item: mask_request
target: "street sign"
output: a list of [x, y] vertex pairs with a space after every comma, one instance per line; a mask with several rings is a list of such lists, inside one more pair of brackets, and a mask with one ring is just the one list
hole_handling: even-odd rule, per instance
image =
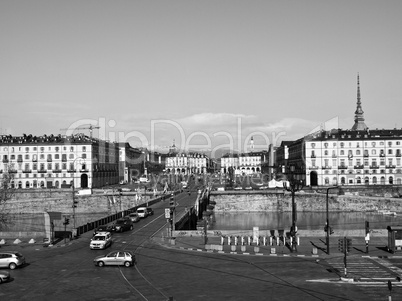
[[170, 219], [170, 208], [165, 208], [165, 218]]

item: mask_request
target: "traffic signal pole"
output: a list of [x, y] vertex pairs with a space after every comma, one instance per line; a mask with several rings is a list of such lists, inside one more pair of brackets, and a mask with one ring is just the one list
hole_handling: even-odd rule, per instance
[[331, 187], [327, 188], [326, 197], [326, 230], [327, 228], [326, 235], [326, 240], [327, 250], [327, 254], [330, 255], [330, 250], [329, 235], [333, 233], [331, 233], [331, 228], [329, 224], [329, 190], [332, 189], [338, 188], [338, 186], [333, 186], [335, 187]]

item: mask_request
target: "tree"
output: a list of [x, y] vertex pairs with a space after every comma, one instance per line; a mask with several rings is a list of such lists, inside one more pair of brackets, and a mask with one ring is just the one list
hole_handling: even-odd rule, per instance
[[15, 191], [12, 183], [14, 179], [14, 175], [7, 172], [5, 172], [0, 179], [0, 231], [4, 229], [10, 222], [10, 216], [9, 211], [6, 207], [7, 202], [11, 199], [13, 198]]

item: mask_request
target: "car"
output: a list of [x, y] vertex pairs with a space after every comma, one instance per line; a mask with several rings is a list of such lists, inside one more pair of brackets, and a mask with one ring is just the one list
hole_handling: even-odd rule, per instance
[[0, 283], [6, 282], [10, 281], [11, 277], [9, 272], [8, 271], [4, 271], [0, 270]]
[[93, 235], [95, 235], [100, 232], [111, 232], [111, 226], [107, 225], [101, 225], [94, 229]]
[[132, 220], [129, 218], [121, 218], [117, 220], [116, 221], [111, 227], [111, 231], [120, 232], [131, 230], [134, 228]]
[[1, 251], [0, 254], [0, 267], [5, 267], [10, 269], [14, 269], [21, 266], [25, 265], [25, 258], [22, 254], [17, 251]]
[[141, 207], [137, 209], [137, 213], [140, 218], [146, 218], [148, 214], [146, 207]]
[[132, 221], [134, 223], [138, 222], [140, 219], [140, 218], [137, 213], [130, 213], [128, 216]]
[[148, 213], [146, 214], [150, 216], [154, 214], [154, 212], [152, 208], [148, 207], [146, 208], [147, 212]]
[[134, 266], [136, 264], [136, 260], [135, 256], [132, 252], [123, 250], [119, 250], [117, 251], [113, 251], [107, 254], [108, 255], [97, 256], [93, 261], [96, 266], [102, 267], [108, 265], [123, 265], [126, 267]]
[[112, 245], [112, 237], [110, 232], [99, 232], [91, 239], [90, 244], [90, 249], [106, 249], [107, 247]]

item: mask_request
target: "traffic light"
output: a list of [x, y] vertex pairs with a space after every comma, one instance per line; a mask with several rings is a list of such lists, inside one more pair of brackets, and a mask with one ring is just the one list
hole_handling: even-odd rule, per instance
[[69, 223], [69, 218], [65, 218], [65, 222], [64, 220], [63, 225], [68, 225]]
[[328, 232], [328, 228], [327, 223], [324, 227], [324, 232]]
[[365, 221], [365, 229], [366, 235], [370, 233], [369, 222], [370, 221]]
[[346, 241], [345, 242], [346, 252], [349, 253], [352, 245], [352, 240], [349, 238], [348, 238], [344, 240]]
[[78, 201], [74, 200], [73, 202], [73, 206], [71, 207], [76, 208], [77, 208]]
[[342, 239], [338, 239], [338, 250], [343, 253], [345, 249], [344, 242], [344, 238], [340, 238]]

